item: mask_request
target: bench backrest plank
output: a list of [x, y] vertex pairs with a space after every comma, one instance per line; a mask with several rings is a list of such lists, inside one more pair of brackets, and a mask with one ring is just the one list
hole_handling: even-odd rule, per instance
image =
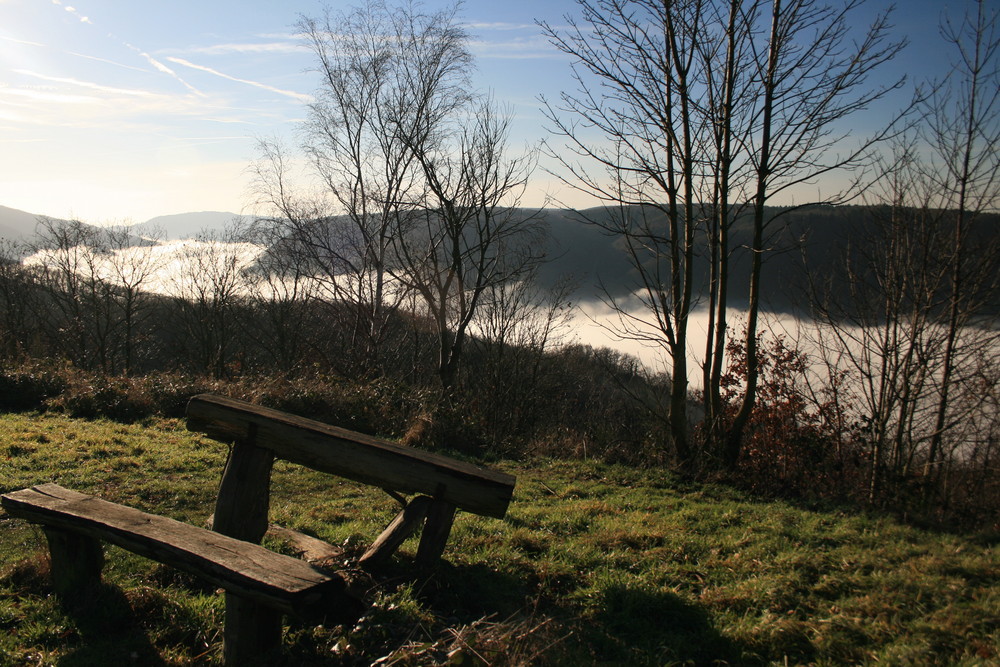
[[263, 547], [168, 518], [150, 514], [51, 484], [44, 484], [2, 495], [2, 504], [8, 514], [24, 519], [89, 535], [119, 546], [141, 555], [203, 577], [217, 586], [288, 613], [305, 613], [345, 599], [346, 584], [339, 575], [326, 573], [298, 559], [272, 552]]
[[271, 449], [276, 457], [367, 484], [406, 493], [421, 493], [452, 504], [464, 510], [486, 516], [501, 518], [505, 515], [513, 493], [515, 478], [506, 474], [315, 421], [230, 398], [204, 394], [192, 398], [187, 408], [188, 428], [224, 442], [251, 442], [256, 446]]

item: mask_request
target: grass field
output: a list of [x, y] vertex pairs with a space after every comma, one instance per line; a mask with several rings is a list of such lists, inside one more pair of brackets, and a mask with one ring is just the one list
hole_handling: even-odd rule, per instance
[[[1000, 665], [1000, 563], [995, 538], [927, 532], [859, 512], [811, 509], [752, 499], [726, 488], [682, 483], [661, 469], [636, 469], [590, 462], [537, 461], [490, 463], [519, 477], [515, 498], [505, 521], [459, 514], [443, 565], [429, 572], [413, 568], [414, 541], [370, 584], [370, 611], [353, 627], [310, 626], [292, 622], [285, 632], [283, 655], [288, 664], [472, 665], [867, 664]], [[214, 664], [221, 660], [222, 597], [192, 578], [115, 548], [109, 548], [103, 589], [83, 606], [63, 606], [48, 591], [44, 534], [36, 526], [0, 517], [0, 665]], [[159, 420], [134, 425], [78, 420], [56, 415], [5, 415], [0, 418], [0, 492], [48, 481], [200, 525], [210, 513], [226, 453], [224, 445], [187, 433], [179, 421]], [[279, 462], [272, 485], [271, 520], [345, 547], [348, 567], [395, 514], [395, 503], [383, 492]]]

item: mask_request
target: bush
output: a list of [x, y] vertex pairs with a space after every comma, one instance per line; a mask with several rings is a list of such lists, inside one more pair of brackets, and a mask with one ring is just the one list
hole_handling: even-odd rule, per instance
[[166, 417], [181, 418], [185, 415], [187, 404], [191, 397], [203, 393], [211, 393], [219, 390], [220, 383], [206, 378], [197, 378], [181, 374], [167, 373], [151, 374], [137, 380], [134, 385], [137, 391], [141, 391], [156, 413]]
[[96, 376], [80, 373], [71, 376], [71, 380], [61, 394], [46, 401], [46, 406], [50, 409], [62, 411], [74, 417], [93, 419], [102, 417], [125, 423], [134, 422], [157, 414], [158, 410], [148, 393], [144, 391], [140, 382], [134, 382], [128, 378]]
[[64, 392], [68, 384], [66, 373], [67, 369], [43, 364], [32, 364], [0, 373], [0, 409], [8, 411], [42, 410], [47, 400]]
[[[842, 499], [856, 495], [863, 486], [863, 457], [851, 440], [841, 437], [828, 413], [830, 406], [816, 404], [804, 387], [807, 367], [807, 357], [779, 335], [768, 338], [758, 335], [758, 362], [760, 372], [755, 405], [747, 426], [737, 471], [738, 483], [752, 491], [771, 496]], [[746, 378], [746, 349], [741, 337], [732, 339], [727, 343], [728, 368], [722, 382], [725, 417], [732, 420], [742, 400]]]
[[260, 378], [244, 380], [244, 384], [253, 383], [254, 387], [246, 386], [243, 392], [237, 387], [230, 387], [230, 395], [263, 405], [352, 430], [388, 437], [399, 437], [403, 435], [414, 418], [424, 410], [424, 397], [422, 392], [384, 379], [367, 382], [357, 382], [323, 376], [294, 378]]

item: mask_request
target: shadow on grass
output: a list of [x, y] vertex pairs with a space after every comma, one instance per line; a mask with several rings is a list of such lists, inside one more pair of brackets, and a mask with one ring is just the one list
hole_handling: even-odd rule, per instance
[[752, 648], [726, 638], [716, 629], [710, 616], [705, 610], [671, 593], [627, 584], [612, 584], [603, 588], [592, 598], [579, 605], [573, 582], [548, 578], [543, 583], [524, 574], [499, 572], [484, 564], [462, 565], [443, 564], [407, 580], [414, 582], [416, 595], [439, 617], [453, 624], [469, 624], [481, 619], [489, 619], [521, 628], [547, 626], [547, 632], [532, 646], [521, 648], [527, 653], [537, 650], [533, 655], [532, 664], [612, 664], [645, 665], [681, 664], [708, 665], [754, 665], [760, 662]]
[[[164, 616], [183, 616], [176, 610], [169, 610], [170, 604], [163, 595], [150, 588], [143, 588], [130, 596], [115, 585], [103, 582], [82, 589], [69, 596], [54, 595], [50, 582], [50, 567], [47, 554], [39, 553], [18, 563], [4, 572], [0, 585], [14, 596], [45, 597], [58, 607], [49, 609], [42, 618], [26, 618], [25, 622], [35, 626], [43, 626], [41, 644], [58, 651], [57, 664], [72, 667], [103, 667], [109, 665], [149, 665], [154, 667], [166, 664], [147, 634], [147, 627], [161, 622]], [[186, 634], [182, 628], [178, 634]]]
[[139, 616], [126, 596], [118, 587], [103, 583], [71, 599], [61, 601], [61, 608], [74, 623], [79, 635], [75, 648], [68, 652], [58, 662], [59, 666], [74, 667], [96, 667], [110, 665], [148, 665], [154, 667], [167, 664], [162, 659], [159, 652], [150, 642]]
[[465, 623], [488, 616], [506, 617], [521, 611], [529, 594], [529, 589], [524, 580], [514, 574], [499, 572], [483, 564], [467, 564], [457, 565], [444, 561], [429, 567], [401, 560], [379, 571], [382, 578], [391, 588], [393, 584], [407, 583], [413, 586], [415, 597], [444, 617], [450, 617]]
[[754, 664], [753, 659], [737, 644], [721, 635], [713, 625], [710, 616], [701, 608], [688, 603], [678, 596], [668, 592], [654, 591], [622, 584], [612, 584], [601, 590], [589, 640], [601, 654], [594, 656], [599, 660], [624, 661], [634, 664], [667, 664], [674, 663], [703, 665], [724, 664]]

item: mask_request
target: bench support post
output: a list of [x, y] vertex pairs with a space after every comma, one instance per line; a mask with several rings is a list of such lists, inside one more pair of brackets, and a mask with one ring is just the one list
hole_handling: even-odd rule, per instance
[[438, 562], [443, 553], [449, 537], [456, 510], [454, 505], [445, 501], [435, 499], [429, 504], [426, 521], [423, 529], [416, 557], [417, 561], [424, 565], [432, 565]]
[[259, 544], [268, 527], [270, 477], [274, 456], [271, 450], [252, 445], [252, 435], [248, 442], [236, 442], [229, 456], [218, 493], [212, 528], [217, 532], [234, 538]]
[[223, 638], [223, 664], [230, 665], [267, 664], [269, 654], [278, 650], [281, 644], [282, 620], [281, 612], [233, 593], [226, 592], [225, 597], [225, 618]]
[[398, 514], [359, 560], [359, 565], [377, 565], [389, 558], [407, 538], [417, 530], [427, 514], [430, 505], [434, 502], [429, 496], [418, 496], [410, 501]]
[[48, 541], [50, 556], [50, 575], [53, 588], [57, 595], [70, 599], [99, 584], [104, 560], [102, 543], [99, 539], [75, 532], [44, 526], [43, 531]]
[[[274, 458], [273, 451], [253, 445], [255, 429], [251, 428], [245, 441], [235, 443], [229, 457], [219, 490], [213, 522], [213, 529], [222, 534], [242, 540], [259, 544], [268, 527], [270, 477]], [[224, 665], [241, 665], [258, 661], [281, 645], [281, 613], [259, 603], [227, 592], [225, 623], [223, 637]]]

